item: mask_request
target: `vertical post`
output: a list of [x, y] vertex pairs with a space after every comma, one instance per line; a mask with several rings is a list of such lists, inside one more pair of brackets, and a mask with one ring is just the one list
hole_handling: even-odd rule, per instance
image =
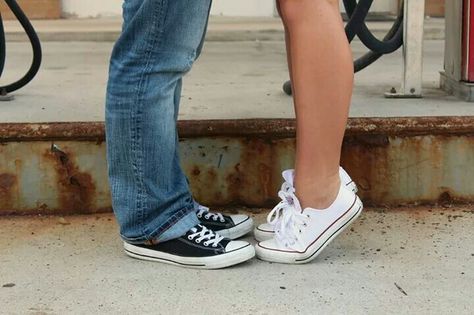
[[393, 93], [386, 93], [386, 97], [393, 98], [418, 98], [422, 97], [423, 51], [424, 26], [425, 8], [425, 0], [404, 0], [404, 43], [403, 50], [404, 66], [402, 82], [400, 90]]
[[423, 60], [423, 49], [424, 27], [425, 0], [409, 0], [404, 2], [405, 25], [404, 32], [404, 75], [402, 83], [402, 90], [406, 95], [414, 97], [422, 97], [422, 82]]
[[463, 100], [470, 102], [474, 102], [474, 0], [452, 0], [446, 2], [446, 41], [444, 70], [440, 75], [440, 85], [448, 94], [452, 94]]
[[462, 80], [467, 82], [474, 83], [474, 0], [464, 0], [463, 5], [463, 21], [462, 44]]

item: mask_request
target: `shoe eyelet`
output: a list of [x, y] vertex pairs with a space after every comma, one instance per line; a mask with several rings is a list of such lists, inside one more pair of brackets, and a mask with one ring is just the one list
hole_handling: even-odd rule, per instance
[[207, 241], [202, 244], [205, 246], [209, 246], [209, 243]]
[[225, 223], [225, 220], [224, 219], [220, 219], [221, 224], [222, 223]]
[[207, 220], [210, 218], [207, 214], [205, 217], [206, 221]]
[[201, 240], [200, 239], [196, 239], [196, 241], [195, 242], [199, 244], [200, 242], [201, 244]]
[[310, 215], [308, 214], [305, 216], [308, 218], [310, 218]]
[[217, 244], [213, 244], [212, 246], [213, 248], [217, 248]]
[[193, 237], [189, 236], [188, 237], [189, 240], [193, 240]]
[[202, 215], [197, 215], [197, 216], [200, 220], [202, 217]]

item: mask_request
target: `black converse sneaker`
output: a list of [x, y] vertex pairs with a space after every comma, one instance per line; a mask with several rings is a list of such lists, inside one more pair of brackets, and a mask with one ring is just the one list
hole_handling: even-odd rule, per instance
[[230, 239], [236, 239], [243, 236], [252, 231], [253, 227], [253, 219], [246, 215], [225, 215], [221, 213], [216, 213], [210, 212], [208, 207], [203, 206], [196, 202], [195, 201], [195, 206], [198, 210], [197, 211], [197, 216], [200, 221], [202, 225], [214, 231], [218, 234]]
[[182, 237], [153, 245], [135, 245], [124, 242], [124, 248], [127, 255], [138, 259], [161, 262], [189, 268], [210, 269], [216, 269], [223, 268], [238, 264], [249, 260], [255, 256], [255, 252], [254, 248], [250, 243], [242, 241], [232, 241], [217, 234], [201, 225], [198, 225], [189, 231]]

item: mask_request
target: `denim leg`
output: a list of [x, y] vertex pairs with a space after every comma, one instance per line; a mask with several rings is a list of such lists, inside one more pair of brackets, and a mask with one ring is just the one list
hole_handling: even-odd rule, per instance
[[[175, 95], [175, 110], [176, 116], [175, 118], [177, 121], [178, 117], [179, 107], [181, 98], [182, 80], [183, 79], [181, 79], [177, 86], [176, 92]], [[208, 14], [206, 22], [204, 31], [202, 35], [201, 41], [197, 49], [196, 56], [196, 60], [198, 59], [201, 54], [205, 42], [205, 38], [207, 31], [209, 18], [209, 14]], [[199, 209], [199, 204], [193, 199], [193, 206], [196, 213]], [[179, 161], [179, 153], [177, 149], [176, 151], [176, 157]], [[176, 138], [177, 144], [177, 148], [179, 147], [179, 137]], [[187, 177], [186, 180], [189, 186], [189, 180]], [[212, 0], [211, 0], [210, 5], [212, 4]], [[197, 218], [196, 216], [196, 220], [198, 220]]]
[[[199, 209], [198, 204], [193, 200], [193, 207], [194, 211], [192, 211], [178, 222], [159, 236], [156, 240], [157, 242], [161, 242], [179, 237], [184, 234], [188, 231], [190, 226], [194, 226], [200, 223], [199, 219], [198, 219], [196, 214]], [[182, 87], [183, 81], [181, 77], [176, 85], [174, 96], [175, 114], [175, 121], [178, 121], [178, 116], [180, 103], [182, 92]], [[178, 168], [180, 167], [179, 142], [178, 132], [176, 135], [175, 156], [175, 161], [174, 165]], [[207, 30], [208, 21], [206, 21], [205, 29], [202, 36], [200, 44], [197, 49], [196, 59], [200, 56], [204, 43]], [[186, 181], [189, 186], [189, 181], [186, 177]]]
[[179, 105], [176, 101], [176, 96], [181, 91], [181, 79], [190, 69], [199, 52], [207, 22], [211, 0], [192, 1], [186, 0], [125, 0], [123, 7], [124, 24], [121, 35], [114, 47], [111, 59], [107, 92], [106, 113], [107, 151], [109, 175], [114, 211], [118, 221], [123, 239], [132, 243], [140, 243], [150, 240], [162, 241], [182, 235], [197, 222], [194, 212], [193, 202], [186, 178], [179, 164], [176, 119]]

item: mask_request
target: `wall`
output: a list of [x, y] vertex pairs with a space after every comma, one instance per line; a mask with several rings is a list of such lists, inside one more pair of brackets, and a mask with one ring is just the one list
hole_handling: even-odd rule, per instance
[[[275, 12], [275, 0], [214, 0], [211, 14], [215, 15], [234, 16], [274, 16]], [[63, 10], [64, 17], [78, 17], [82, 18], [89, 17], [98, 17], [117, 16], [121, 14], [121, 6], [122, 0], [62, 0]], [[371, 12], [393, 12], [397, 5], [397, 0], [378, 0], [374, 2]]]
[[[57, 19], [61, 17], [61, 0], [17, 0], [17, 2], [25, 13], [30, 19]], [[3, 19], [8, 20], [16, 18], [11, 11], [7, 5], [5, 1], [0, 1], [0, 11]]]
[[445, 0], [426, 0], [426, 15], [428, 15], [434, 17], [441, 17], [445, 15]]
[[[62, 0], [64, 17], [78, 17], [82, 18], [89, 17], [98, 17], [117, 16], [121, 14], [121, 8], [122, 0]], [[211, 14], [215, 15], [238, 16], [274, 16], [274, 0], [217, 0], [214, 1]]]
[[93, 0], [62, 0], [62, 5], [63, 15], [66, 17], [77, 17], [81, 18], [94, 17], [98, 17], [117, 16], [121, 14], [121, 8], [122, 0], [99, 0], [101, 1]]
[[[396, 0], [375, 0], [372, 5], [370, 12], [376, 12], [385, 13], [390, 12], [392, 13], [397, 11], [398, 1]], [[341, 10], [344, 11], [343, 7], [343, 3], [342, 0], [340, 0], [340, 2]]]
[[240, 16], [274, 16], [275, 10], [275, 0], [216, 0], [213, 4], [211, 14], [217, 15]]

